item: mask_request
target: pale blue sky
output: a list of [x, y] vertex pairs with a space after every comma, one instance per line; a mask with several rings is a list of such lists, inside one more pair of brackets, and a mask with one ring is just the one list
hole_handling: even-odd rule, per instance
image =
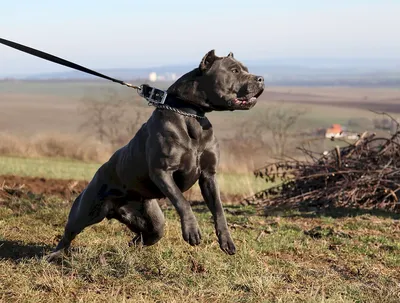
[[[110, 1], [79, 0], [60, 1], [48, 0], [1, 0], [0, 37], [31, 46], [94, 69], [107, 68], [139, 67], [196, 62], [210, 49], [216, 49], [217, 55], [225, 55], [231, 50], [239, 60], [282, 58], [286, 57], [400, 58], [400, 0], [274, 0], [219, 1], [205, 0], [200, 1], [168, 0], [139, 1], [129, 0]], [[0, 75], [35, 73], [68, 70], [62, 67], [0, 45]]]

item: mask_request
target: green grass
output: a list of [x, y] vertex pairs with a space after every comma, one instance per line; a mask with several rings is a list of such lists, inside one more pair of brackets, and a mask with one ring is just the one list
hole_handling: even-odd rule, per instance
[[67, 179], [84, 180], [90, 180], [101, 164], [95, 163], [87, 163], [71, 160], [48, 158], [39, 159], [33, 158], [7, 157], [0, 157], [0, 174], [5, 175], [11, 174], [21, 176], [37, 176], [47, 178]]
[[[193, 208], [203, 235], [201, 246], [192, 247], [183, 241], [177, 214], [173, 209], [164, 210], [167, 220], [165, 237], [158, 243], [149, 248], [127, 247], [132, 235], [120, 222], [106, 220], [88, 228], [75, 239], [71, 255], [64, 258], [61, 264], [48, 264], [42, 258], [42, 253], [47, 253], [55, 246], [64, 226], [70, 207], [70, 202], [52, 198], [32, 197], [28, 199], [14, 197], [0, 203], [0, 302], [7, 302], [338, 302], [400, 302], [400, 236], [398, 232], [398, 222], [389, 218], [370, 216], [333, 218], [329, 217], [308, 218], [300, 213], [288, 212], [280, 216], [273, 214], [267, 217], [259, 215], [254, 208], [234, 206], [227, 207], [227, 216], [233, 238], [237, 247], [237, 255], [227, 256], [219, 249], [210, 214], [203, 206]], [[316, 226], [321, 226], [321, 238], [313, 238], [303, 232]], [[330, 228], [334, 229], [333, 233], [325, 232]], [[347, 228], [358, 225], [359, 229]], [[381, 225], [388, 227], [382, 231]]]
[[[0, 175], [7, 175], [9, 174], [21, 176], [35, 176], [47, 178], [85, 180], [91, 180], [94, 174], [101, 164], [95, 163], [86, 163], [78, 161], [61, 159], [47, 158], [42, 159], [30, 158], [8, 157], [0, 156]], [[221, 192], [230, 195], [250, 195], [267, 187], [264, 180], [257, 179], [250, 173], [220, 173], [218, 176]], [[198, 190], [197, 184], [193, 190]]]

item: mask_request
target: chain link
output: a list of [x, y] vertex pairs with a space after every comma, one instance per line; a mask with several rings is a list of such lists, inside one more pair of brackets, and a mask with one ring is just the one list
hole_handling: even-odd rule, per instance
[[148, 102], [148, 105], [151, 105], [157, 108], [169, 110], [185, 116], [190, 117], [202, 119], [203, 119], [207, 118], [205, 116], [201, 116], [194, 114], [184, 112], [176, 108], [174, 108], [168, 105], [163, 104], [159, 104], [155, 102]]

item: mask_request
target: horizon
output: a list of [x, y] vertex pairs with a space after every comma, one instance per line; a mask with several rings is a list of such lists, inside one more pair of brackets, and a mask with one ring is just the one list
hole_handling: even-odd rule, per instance
[[[245, 3], [224, 0], [218, 2], [207, 0], [189, 5], [181, 0], [165, 3], [160, 0], [135, 4], [130, 1], [120, 1], [118, 6], [113, 3], [91, 0], [84, 3], [73, 0], [67, 3], [49, 3], [39, 0], [34, 3], [26, 1], [23, 11], [14, 1], [5, 3], [2, 10], [6, 12], [0, 21], [0, 37], [35, 48], [95, 70], [145, 68], [176, 65], [198, 64], [204, 54], [211, 49], [215, 49], [217, 55], [224, 56], [232, 51], [237, 59], [243, 62], [293, 59], [320, 60], [332, 58], [340, 60], [400, 60], [400, 41], [393, 39], [400, 25], [400, 4], [393, 1], [367, 1], [355, 0], [351, 2], [340, 0], [330, 3], [321, 3], [315, 0], [305, 0], [300, 3], [292, 0], [278, 2], [249, 0]], [[68, 72], [68, 68], [40, 59], [0, 44], [0, 77]]]
[[[386, 58], [283, 58], [274, 59], [270, 58], [263, 60], [240, 60], [249, 68], [250, 72], [264, 76], [267, 83], [300, 83], [308, 85], [317, 83], [334, 84], [338, 81], [345, 81], [348, 85], [357, 78], [356, 83], [360, 84], [364, 83], [368, 83], [372, 84], [378, 74], [380, 83], [386, 85], [393, 85], [400, 80], [400, 59]], [[105, 75], [118, 79], [128, 81], [134, 81], [156, 77], [157, 81], [174, 81], [185, 73], [197, 67], [199, 62], [190, 61], [177, 64], [169, 64], [154, 66], [111, 68], [104, 68], [92, 69]], [[68, 81], [72, 80], [81, 81], [96, 81], [101, 79], [95, 76], [67, 67], [62, 66], [55, 63], [47, 62], [59, 66], [63, 70], [44, 72], [38, 72], [2, 75], [0, 72], [0, 81], [15, 80], [40, 81]], [[40, 61], [45, 59], [38, 58]]]

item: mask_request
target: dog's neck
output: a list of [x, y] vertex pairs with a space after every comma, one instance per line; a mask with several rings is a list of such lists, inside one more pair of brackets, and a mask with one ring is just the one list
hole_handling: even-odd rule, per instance
[[184, 100], [173, 94], [168, 94], [164, 104], [183, 112], [201, 117], [205, 117], [205, 112], [202, 108], [195, 104]]

